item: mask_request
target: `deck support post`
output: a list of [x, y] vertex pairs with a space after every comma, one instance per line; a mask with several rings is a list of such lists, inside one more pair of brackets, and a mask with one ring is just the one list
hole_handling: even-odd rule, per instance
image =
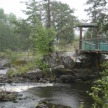
[[80, 36], [79, 47], [80, 51], [82, 48], [82, 27], [80, 27]]

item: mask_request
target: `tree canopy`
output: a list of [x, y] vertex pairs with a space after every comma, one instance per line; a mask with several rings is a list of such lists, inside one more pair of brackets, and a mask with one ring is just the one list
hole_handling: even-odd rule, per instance
[[108, 5], [108, 1], [106, 0], [89, 0], [85, 3], [89, 6], [87, 9], [85, 9], [88, 13], [89, 17], [90, 15], [91, 21], [91, 22], [96, 23], [97, 23], [98, 28], [98, 32], [96, 33], [106, 33], [107, 32], [108, 24], [108, 11], [107, 13], [108, 9], [107, 7]]
[[27, 8], [26, 7], [26, 11], [25, 9], [24, 12], [28, 17], [26, 21], [27, 21], [28, 24], [29, 22], [32, 28], [32, 33], [33, 36], [36, 34], [34, 34], [33, 33], [35, 33], [35, 29], [41, 22], [41, 25], [47, 28], [51, 28], [53, 27], [56, 33], [56, 39], [59, 39], [61, 43], [62, 42], [65, 41], [67, 43], [72, 43], [72, 39], [73, 40], [75, 35], [74, 32], [73, 28], [78, 21], [76, 17], [73, 15], [74, 11], [74, 9], [71, 9], [67, 4], [55, 1], [48, 0], [40, 1], [35, 0], [31, 0], [31, 1], [25, 3]]
[[18, 33], [17, 35], [14, 31], [14, 27], [13, 22], [16, 21], [16, 16], [13, 14], [12, 13], [8, 15], [4, 13], [4, 10], [2, 9], [0, 9], [0, 50], [3, 51], [6, 49], [18, 50], [20, 41], [20, 39], [18, 35]]
[[1, 22], [0, 29], [0, 47], [1, 51], [6, 49], [17, 50], [26, 50], [31, 49], [33, 50], [42, 52], [42, 53], [46, 51], [47, 52], [53, 50], [53, 45], [54, 41], [58, 41], [57, 40], [64, 45], [64, 43], [68, 44], [73, 42], [75, 36], [73, 27], [78, 23], [78, 22], [77, 18], [73, 15], [74, 13], [74, 9], [72, 9], [66, 4], [61, 2], [49, 0], [37, 1], [39, 0], [28, 0], [26, 3], [25, 1], [26, 9], [22, 11], [26, 14], [27, 18], [25, 19], [19, 19], [13, 14], [5, 14], [3, 9], [0, 9], [0, 24]]

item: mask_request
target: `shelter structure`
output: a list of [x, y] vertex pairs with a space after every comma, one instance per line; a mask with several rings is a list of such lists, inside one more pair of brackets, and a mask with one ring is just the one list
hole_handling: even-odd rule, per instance
[[[79, 44], [79, 48], [80, 52], [84, 52], [84, 53], [89, 52], [93, 53], [91, 52], [96, 53], [104, 53], [104, 54], [108, 53], [108, 38], [103, 36], [104, 35], [100, 35], [97, 33], [96, 32], [96, 36], [91, 37], [90, 39], [86, 39], [83, 37], [82, 36], [82, 29], [85, 28], [92, 28], [96, 31], [95, 32], [97, 31], [96, 27], [97, 29], [97, 25], [94, 23], [83, 23], [78, 26], [80, 29], [80, 35]], [[96, 38], [93, 38], [94, 37]]]

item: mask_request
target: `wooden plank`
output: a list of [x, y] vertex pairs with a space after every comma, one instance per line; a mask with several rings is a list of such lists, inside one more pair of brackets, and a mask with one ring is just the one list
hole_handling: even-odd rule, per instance
[[87, 50], [89, 51], [84, 50], [80, 50], [80, 53], [97, 53], [104, 54], [108, 54], [108, 51], [100, 51], [96, 50], [98, 51], [92, 50]]
[[88, 39], [84, 39], [81, 41], [87, 41], [98, 40], [108, 40], [108, 38], [103, 38], [105, 37], [101, 38], [96, 38]]

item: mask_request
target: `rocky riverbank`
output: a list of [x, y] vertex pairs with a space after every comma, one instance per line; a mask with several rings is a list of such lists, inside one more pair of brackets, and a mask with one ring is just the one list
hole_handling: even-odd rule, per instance
[[[68, 83], [79, 82], [83, 82], [91, 80], [96, 78], [99, 77], [99, 73], [101, 70], [100, 64], [104, 61], [104, 56], [100, 55], [93, 53], [95, 54], [84, 54], [62, 53], [64, 54], [58, 52], [54, 53], [53, 53], [43, 58], [42, 62], [47, 64], [48, 66], [49, 67], [44, 70], [36, 68], [23, 74], [19, 73], [12, 76], [8, 76], [8, 72], [7, 71], [7, 75], [3, 75], [0, 77], [0, 81], [3, 83], [12, 83], [12, 82], [16, 83], [21, 82], [19, 83], [30, 82], [35, 82], [50, 83], [54, 82], [55, 83]], [[15, 68], [11, 68], [11, 71], [15, 72], [13, 71], [17, 70]], [[4, 68], [3, 65], [2, 67]], [[5, 64], [4, 65], [5, 67]]]
[[[79, 55], [75, 56], [74, 54], [68, 53], [63, 53], [65, 54], [59, 53], [53, 53], [43, 58], [42, 62], [47, 64], [49, 66], [44, 70], [41, 68], [35, 68], [23, 74], [19, 73], [15, 74], [11, 76], [9, 76], [7, 71], [3, 74], [1, 74], [0, 78], [0, 82], [4, 84], [7, 83], [19, 83], [32, 82], [36, 84], [37, 83], [57, 83], [68, 83], [72, 84], [76, 83], [87, 82], [98, 77], [99, 77], [99, 73], [101, 70], [100, 64], [104, 61], [104, 60], [103, 56], [94, 54], [90, 55], [86, 54], [87, 55]], [[51, 103], [46, 101], [47, 102], [39, 102], [38, 106], [35, 107], [38, 108], [48, 108], [52, 107], [59, 108], [68, 108], [68, 106], [59, 105], [57, 104], [53, 104]], [[11, 92], [5, 92], [5, 95], [1, 95], [1, 101], [5, 100], [6, 101], [12, 101], [17, 102], [14, 100], [16, 100], [18, 95], [11, 95]], [[10, 68], [10, 66], [8, 62], [3, 63], [5, 64], [0, 65], [0, 66], [2, 70], [5, 69], [9, 68], [10, 69], [14, 72], [17, 69], [13, 67]], [[23, 97], [18, 97], [19, 99], [24, 100]], [[5, 74], [6, 72], [6, 76]]]
[[92, 53], [94, 54], [79, 54], [73, 53], [75, 54], [66, 53], [62, 54], [58, 52], [59, 53], [54, 53], [50, 55], [45, 57], [43, 60], [45, 62], [50, 66], [52, 73], [54, 73], [55, 76], [55, 80], [58, 82], [64, 82], [62, 83], [67, 82], [65, 83], [80, 82], [89, 81], [89, 80], [97, 78], [99, 75], [99, 73], [101, 70], [100, 64], [103, 63], [104, 59], [104, 56], [103, 55]]
[[67, 106], [54, 104], [49, 102], [50, 101], [43, 101], [39, 102], [39, 104], [34, 108], [72, 108], [68, 106]]

